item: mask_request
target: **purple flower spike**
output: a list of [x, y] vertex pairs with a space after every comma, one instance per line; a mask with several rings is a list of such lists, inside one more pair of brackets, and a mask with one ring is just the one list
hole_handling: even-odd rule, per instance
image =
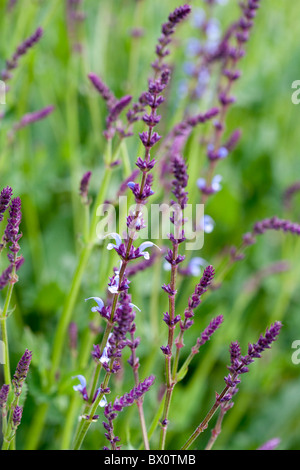
[[220, 327], [223, 322], [224, 319], [222, 315], [220, 315], [211, 321], [208, 327], [206, 328], [197, 342], [197, 346], [199, 347], [205, 344], [210, 338], [216, 330]]
[[300, 235], [300, 225], [296, 223], [294, 223], [288, 220], [283, 220], [276, 217], [272, 217], [272, 218], [262, 220], [262, 221], [256, 223], [253, 229], [253, 233], [256, 235], [265, 233], [266, 230], [281, 230], [285, 232], [289, 232], [298, 235]]
[[257, 343], [253, 344], [249, 344], [248, 349], [248, 353], [245, 357], [240, 355], [240, 345], [236, 342], [232, 343], [230, 347], [230, 353], [231, 365], [227, 367], [231, 373], [224, 379], [227, 387], [232, 388], [238, 383], [237, 380], [238, 375], [249, 372], [248, 366], [257, 358], [260, 358], [263, 351], [270, 348], [272, 344], [277, 338], [280, 332], [282, 326], [281, 322], [275, 322], [268, 330], [267, 328], [265, 335], [261, 335]]
[[170, 14], [168, 18], [169, 20], [172, 24], [176, 24], [180, 22], [186, 18], [189, 14], [191, 12], [191, 8], [190, 5], [186, 4], [177, 8]]
[[277, 447], [278, 447], [281, 441], [280, 438], [274, 438], [268, 441], [256, 450], [273, 450]]
[[108, 128], [112, 123], [116, 121], [118, 117], [124, 109], [128, 106], [132, 99], [132, 96], [128, 95], [127, 95], [123, 97], [118, 101], [116, 103], [111, 109], [106, 121]]
[[194, 293], [190, 299], [189, 300], [189, 308], [193, 310], [201, 303], [201, 296], [206, 292], [214, 277], [215, 272], [213, 267], [214, 266], [210, 265], [204, 269], [202, 277], [199, 283], [196, 287]]
[[88, 204], [88, 192], [89, 184], [92, 173], [91, 171], [87, 171], [83, 176], [80, 183], [80, 188], [79, 193], [82, 199], [85, 204]]
[[0, 392], [0, 410], [5, 408], [7, 402], [9, 391], [9, 385], [5, 384], [1, 387]]
[[30, 113], [25, 114], [21, 119], [19, 122], [14, 125], [14, 130], [18, 130], [38, 121], [44, 119], [54, 111], [54, 106], [48, 106], [40, 110]]
[[117, 101], [115, 97], [111, 91], [98, 76], [94, 73], [89, 73], [88, 77], [95, 88], [100, 94], [106, 103], [109, 110], [116, 102]]
[[12, 419], [13, 423], [15, 430], [19, 425], [21, 421], [23, 410], [24, 409], [20, 406], [16, 406], [13, 412], [13, 413]]
[[18, 196], [11, 201], [9, 212], [9, 216], [4, 234], [4, 241], [11, 244], [9, 247], [13, 253], [17, 254], [20, 249], [18, 242], [22, 235], [19, 232], [19, 226], [21, 222], [22, 215], [21, 214], [21, 200]]
[[17, 68], [20, 57], [26, 54], [28, 50], [36, 44], [41, 38], [43, 34], [43, 30], [40, 26], [31, 36], [20, 44], [11, 59], [6, 62], [6, 68], [2, 71], [1, 75], [3, 80], [8, 80], [12, 78], [11, 71]]
[[10, 202], [13, 192], [11, 187], [8, 186], [2, 190], [0, 194], [0, 223], [3, 219], [3, 217], [6, 210]]
[[3, 271], [0, 277], [0, 291], [10, 283], [14, 283], [17, 282], [18, 278], [17, 276], [12, 276], [14, 265], [17, 272], [23, 264], [25, 260], [24, 260], [23, 256], [18, 256], [15, 261], [12, 261], [10, 265]]
[[187, 186], [188, 182], [187, 166], [183, 157], [179, 155], [174, 156], [172, 160], [172, 168], [174, 179], [172, 182], [173, 188], [172, 192], [175, 196], [182, 210], [184, 209], [187, 203], [188, 199], [188, 193], [184, 190]]
[[30, 364], [32, 357], [32, 352], [27, 349], [26, 349], [17, 366], [12, 382], [14, 386], [15, 392], [15, 393], [18, 397], [21, 393], [22, 387], [25, 380], [27, 376]]

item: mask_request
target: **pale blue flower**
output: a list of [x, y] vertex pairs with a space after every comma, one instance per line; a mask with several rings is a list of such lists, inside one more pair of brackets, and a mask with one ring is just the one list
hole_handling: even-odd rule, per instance
[[224, 147], [220, 147], [219, 152], [218, 150], [218, 154], [219, 158], [223, 159], [227, 157], [229, 153], [227, 149]]
[[152, 242], [148, 241], [144, 242], [139, 246], [139, 254], [143, 256], [145, 260], [149, 260], [150, 256], [148, 252], [144, 250], [148, 249], [147, 248], [155, 246], [155, 248], [156, 246], [159, 250], [160, 248]]
[[195, 257], [191, 259], [188, 266], [190, 271], [193, 276], [198, 277], [200, 276], [201, 272], [201, 267], [204, 267], [208, 265], [207, 261], [200, 257]]
[[206, 19], [206, 14], [204, 10], [200, 8], [196, 8], [193, 13], [193, 22], [195, 27], [197, 28], [201, 28], [203, 25]]
[[86, 389], [86, 381], [85, 377], [81, 375], [76, 375], [78, 376], [73, 376], [72, 379], [78, 378], [77, 379], [79, 380], [80, 384], [72, 386], [75, 391], [78, 391], [83, 392], [84, 389]]
[[[85, 377], [82, 375], [78, 375], [71, 378], [73, 379], [77, 378], [78, 379], [80, 383], [78, 385], [74, 385], [73, 388], [75, 391], [79, 391], [82, 394], [85, 401], [88, 401], [88, 396], [86, 387], [87, 383]], [[102, 407], [106, 406], [107, 402], [106, 396], [104, 395], [100, 401], [98, 406]], [[98, 388], [94, 396], [93, 401], [94, 402], [99, 394], [102, 388]]]
[[211, 185], [213, 190], [216, 192], [220, 191], [222, 188], [221, 184], [220, 184], [222, 180], [222, 176], [220, 175], [215, 175], [212, 180], [212, 181]]
[[91, 297], [84, 300], [86, 301], [91, 299], [95, 300], [98, 306], [99, 307], [92, 307], [91, 310], [93, 312], [98, 312], [98, 310], [102, 310], [103, 306], [104, 308], [104, 303], [102, 299], [98, 297]]
[[204, 215], [200, 223], [200, 228], [206, 233], [210, 233], [214, 230], [215, 224], [214, 220], [208, 215]]
[[115, 248], [119, 248], [119, 247], [122, 243], [122, 239], [120, 235], [116, 233], [110, 233], [105, 236], [105, 238], [110, 237], [116, 240], [116, 244], [110, 243], [107, 245], [107, 249], [110, 250], [114, 249]]
[[129, 303], [129, 306], [134, 309], [137, 309], [140, 313], [141, 311], [142, 310], [135, 305], [136, 304], [130, 303]]
[[73, 388], [75, 391], [79, 391], [82, 395], [84, 400], [87, 401], [88, 401], [88, 396], [86, 386], [86, 380], [84, 376], [82, 375], [78, 375], [71, 378], [73, 379], [77, 378], [78, 379], [80, 383], [78, 385], [74, 385]]

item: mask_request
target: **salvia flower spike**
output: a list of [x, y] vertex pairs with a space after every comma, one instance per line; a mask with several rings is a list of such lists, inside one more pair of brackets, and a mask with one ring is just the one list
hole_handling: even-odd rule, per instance
[[11, 187], [8, 186], [2, 190], [0, 194], [0, 222], [3, 220], [4, 214], [8, 207], [11, 200], [11, 199], [13, 192]]
[[14, 387], [15, 393], [18, 397], [21, 393], [23, 384], [27, 376], [32, 357], [32, 352], [27, 349], [26, 349], [17, 366], [12, 382]]

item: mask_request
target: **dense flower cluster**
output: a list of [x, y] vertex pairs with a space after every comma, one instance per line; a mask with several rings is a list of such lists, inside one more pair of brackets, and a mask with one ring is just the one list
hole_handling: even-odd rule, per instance
[[[116, 418], [119, 412], [120, 412], [126, 407], [130, 406], [148, 392], [150, 388], [154, 383], [155, 377], [151, 375], [141, 382], [129, 392], [120, 397], [115, 399], [114, 403], [110, 403], [105, 407], [104, 412], [105, 417], [107, 422], [103, 421], [103, 425], [106, 431], [105, 436], [110, 443], [112, 449], [120, 449], [120, 447], [115, 445], [121, 440], [118, 437], [114, 435], [114, 431], [113, 422]], [[109, 450], [106, 446], [104, 449]]]
[[27, 349], [26, 349], [17, 366], [12, 382], [15, 390], [15, 393], [18, 397], [21, 393], [23, 384], [27, 376], [32, 358], [32, 352]]
[[261, 335], [256, 343], [253, 344], [249, 343], [247, 356], [242, 356], [240, 346], [238, 342], [231, 343], [230, 350], [230, 357], [231, 363], [228, 367], [230, 374], [224, 378], [228, 390], [226, 392], [220, 399], [220, 401], [228, 401], [232, 398], [231, 389], [235, 389], [236, 385], [240, 382], [239, 375], [249, 372], [248, 366], [256, 359], [261, 357], [262, 352], [270, 348], [272, 344], [277, 338], [282, 327], [281, 322], [276, 322], [267, 329], [265, 335]]
[[17, 280], [16, 273], [24, 263], [24, 259], [23, 256], [17, 256], [20, 250], [19, 241], [22, 236], [19, 232], [19, 228], [22, 216], [21, 211], [21, 201], [19, 197], [12, 199], [11, 200], [13, 192], [11, 187], [6, 187], [1, 191], [0, 198], [0, 223], [3, 219], [4, 213], [8, 209], [9, 214], [7, 220], [7, 225], [6, 225], [0, 246], [0, 253], [7, 245], [9, 249], [9, 253], [7, 255], [9, 262], [9, 266], [3, 270], [0, 276], [0, 290], [4, 289], [9, 283], [14, 284]]
[[0, 194], [0, 223], [3, 219], [3, 217], [5, 212], [9, 205], [13, 192], [11, 187], [8, 186], [2, 190]]

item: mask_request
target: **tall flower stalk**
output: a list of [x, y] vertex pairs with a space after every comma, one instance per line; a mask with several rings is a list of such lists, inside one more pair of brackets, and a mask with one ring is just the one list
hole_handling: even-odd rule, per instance
[[[0, 391], [0, 409], [2, 409], [3, 443], [2, 450], [8, 450], [11, 446], [15, 438], [17, 429], [21, 422], [23, 410], [23, 406], [20, 406], [19, 401], [22, 392], [22, 388], [27, 376], [32, 357], [32, 352], [26, 349], [18, 364], [11, 384], [7, 384], [3, 385]], [[8, 402], [10, 388], [12, 388], [13, 396], [11, 403]]]
[[[112, 234], [117, 244], [109, 244], [107, 249], [114, 249], [120, 257], [120, 267], [117, 273], [110, 279], [109, 288], [113, 295], [112, 305], [106, 315], [107, 324], [99, 350], [103, 353], [114, 328], [115, 321], [115, 315], [118, 305], [120, 294], [128, 289], [127, 280], [125, 276], [127, 267], [130, 261], [143, 257], [147, 259], [149, 255], [145, 248], [153, 246], [153, 242], [143, 242], [139, 248], [135, 248], [133, 242], [136, 234], [144, 225], [142, 219], [142, 209], [150, 196], [154, 194], [151, 188], [153, 179], [150, 173], [156, 163], [155, 159], [151, 159], [151, 150], [161, 138], [153, 129], [160, 122], [160, 117], [157, 113], [157, 109], [164, 100], [161, 94], [169, 82], [170, 72], [161, 59], [170, 52], [164, 48], [170, 43], [170, 37], [173, 33], [176, 25], [186, 18], [191, 9], [187, 4], [176, 9], [169, 16], [169, 21], [163, 25], [162, 33], [156, 53], [158, 57], [153, 66], [155, 70], [155, 78], [149, 80], [148, 91], [144, 93], [140, 99], [143, 105], [149, 106], [151, 113], [145, 113], [142, 119], [148, 127], [148, 131], [140, 133], [140, 139], [145, 149], [144, 158], [138, 157], [136, 164], [141, 173], [141, 183], [128, 182], [128, 186], [135, 197], [136, 206], [132, 213], [127, 216], [128, 238], [123, 242], [119, 234]], [[79, 424], [74, 443], [75, 450], [80, 447], [89, 428], [98, 405], [103, 398], [105, 392], [100, 392], [92, 405], [88, 415], [84, 411], [84, 416], [89, 416]], [[95, 369], [89, 396], [95, 396], [98, 382], [103, 364], [100, 362]], [[112, 370], [107, 368], [101, 388], [107, 389]], [[110, 116], [116, 116], [114, 111], [118, 106], [118, 102], [110, 111]], [[109, 130], [110, 123], [113, 119], [107, 121]]]
[[0, 289], [3, 289], [7, 286], [6, 294], [3, 308], [0, 314], [0, 321], [4, 351], [4, 380], [7, 385], [11, 385], [9, 350], [6, 322], [10, 312], [9, 313], [14, 284], [18, 281], [17, 272], [22, 265], [25, 259], [21, 256], [19, 256], [20, 247], [18, 243], [22, 235], [19, 231], [22, 216], [21, 211], [21, 201], [19, 197], [12, 199], [12, 190], [10, 187], [6, 187], [1, 191], [0, 200], [0, 208], [1, 220], [3, 220], [3, 215], [6, 209], [8, 209], [9, 214], [1, 245], [1, 252], [4, 248], [8, 248], [8, 252], [7, 256], [9, 261], [9, 265], [3, 272], [0, 277]]
[[182, 450], [188, 449], [202, 432], [206, 430], [210, 421], [222, 403], [230, 401], [232, 399], [233, 393], [236, 393], [236, 386], [240, 381], [239, 376], [249, 371], [248, 366], [256, 359], [261, 357], [262, 352], [271, 347], [273, 342], [276, 340], [280, 332], [282, 326], [281, 322], [276, 322], [267, 329], [265, 335], [261, 335], [257, 342], [248, 346], [248, 352], [246, 356], [241, 356], [240, 346], [238, 342], [232, 343], [230, 347], [230, 351], [231, 365], [228, 367], [230, 374], [224, 378], [226, 385], [220, 394], [216, 393], [216, 398], [214, 404], [206, 416], [183, 446]]

